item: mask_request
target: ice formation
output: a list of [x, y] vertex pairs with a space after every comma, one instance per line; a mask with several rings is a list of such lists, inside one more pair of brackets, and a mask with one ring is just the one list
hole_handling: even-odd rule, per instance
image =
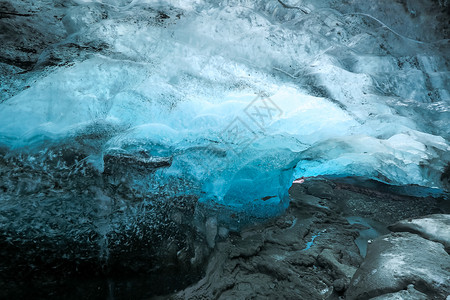
[[[416, 184], [431, 187], [446, 188], [440, 177], [449, 160], [449, 41], [438, 24], [429, 21], [439, 4], [410, 3], [405, 7], [395, 2], [387, 11], [363, 1], [337, 4], [331, 1], [224, 1], [76, 0], [63, 5], [66, 14], [62, 20], [66, 34], [60, 41], [51, 45], [40, 56], [31, 76], [11, 85], [20, 87], [0, 104], [0, 142], [4, 167], [2, 183], [4, 199], [50, 192], [54, 198], [59, 186], [69, 190], [89, 191], [95, 194], [97, 207], [112, 207], [122, 188], [132, 199], [168, 199], [193, 197], [201, 202], [246, 211], [255, 215], [270, 215], [287, 206], [287, 191], [294, 178], [322, 175], [351, 175], [368, 177], [394, 184]], [[102, 188], [107, 183], [114, 187], [107, 196]]]

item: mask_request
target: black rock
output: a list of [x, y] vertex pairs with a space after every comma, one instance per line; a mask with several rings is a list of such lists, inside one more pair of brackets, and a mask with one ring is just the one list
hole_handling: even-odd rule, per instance
[[415, 288], [422, 293], [427, 295], [430, 299], [444, 299], [450, 292], [450, 257], [444, 249], [442, 244], [427, 240], [417, 235], [409, 233], [403, 232], [401, 233], [394, 233], [380, 237], [373, 241], [369, 246], [367, 255], [361, 266], [356, 272], [352, 279], [346, 294], [346, 299], [367, 299], [407, 289], [410, 284], [414, 284]]
[[450, 214], [435, 214], [433, 215], [425, 216], [420, 218], [410, 219], [400, 221], [388, 227], [391, 231], [398, 232], [409, 232], [417, 234], [426, 239], [437, 242], [443, 244], [447, 252], [450, 252]]

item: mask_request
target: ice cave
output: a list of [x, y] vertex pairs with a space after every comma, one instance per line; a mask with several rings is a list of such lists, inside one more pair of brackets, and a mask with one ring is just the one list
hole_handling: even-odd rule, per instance
[[446, 0], [314, 0], [1, 0], [0, 7], [0, 299], [424, 299], [450, 300], [450, 3]]

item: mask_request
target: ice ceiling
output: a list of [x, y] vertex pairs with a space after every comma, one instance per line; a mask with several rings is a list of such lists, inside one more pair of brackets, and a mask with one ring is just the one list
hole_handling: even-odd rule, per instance
[[[59, 190], [94, 189], [97, 199], [106, 199], [100, 188], [107, 182], [135, 197], [182, 197], [192, 194], [201, 201], [261, 213], [286, 205], [287, 191], [295, 177], [325, 175], [352, 175], [368, 177], [395, 184], [416, 184], [432, 187], [445, 187], [440, 177], [449, 160], [450, 97], [449, 56], [449, 34], [442, 21], [448, 14], [448, 5], [437, 1], [295, 1], [145, 1], [100, 1], [76, 0], [62, 2], [57, 9], [63, 12], [62, 24], [61, 39], [45, 48], [29, 76], [17, 84], [15, 76], [2, 78], [4, 88], [13, 86], [17, 89], [0, 104], [0, 141], [2, 154], [4, 195], [55, 193]], [[41, 12], [52, 19], [52, 9]], [[22, 70], [14, 67], [15, 74]]]

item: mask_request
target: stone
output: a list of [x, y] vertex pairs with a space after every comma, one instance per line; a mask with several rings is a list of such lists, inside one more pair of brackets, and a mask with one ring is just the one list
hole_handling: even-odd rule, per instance
[[308, 184], [307, 191], [308, 193], [316, 197], [327, 199], [331, 199], [333, 195], [333, 188], [328, 184], [324, 182], [320, 181], [314, 181], [314, 182], [309, 185]]
[[341, 292], [346, 290], [349, 284], [348, 279], [344, 278], [342, 278], [335, 280], [333, 283], [334, 290], [337, 292]]
[[417, 234], [426, 239], [437, 242], [443, 244], [447, 252], [450, 252], [450, 214], [435, 214], [426, 216], [419, 218], [403, 220], [396, 223], [388, 227], [391, 231], [398, 232], [409, 232]]
[[249, 257], [254, 255], [258, 253], [261, 249], [263, 245], [265, 240], [263, 235], [259, 233], [254, 234], [241, 239], [236, 242], [236, 247], [232, 248], [230, 255], [229, 253], [230, 258], [241, 257]]
[[229, 232], [228, 228], [222, 226], [218, 228], [218, 236], [223, 239], [228, 237], [229, 233]]
[[217, 224], [217, 220], [215, 217], [212, 217], [208, 218], [205, 224], [205, 231], [206, 239], [207, 243], [210, 248], [214, 248], [215, 244], [215, 239], [218, 231]]
[[304, 206], [306, 205], [326, 210], [329, 210], [330, 208], [322, 204], [323, 202], [323, 200], [322, 199], [311, 195], [306, 195], [306, 194], [299, 197], [298, 196], [295, 202], [293, 200], [292, 205], [296, 205], [298, 207]]
[[367, 255], [364, 261], [351, 280], [350, 285], [346, 293], [346, 299], [367, 299], [407, 289], [410, 284], [414, 284], [415, 288], [426, 295], [431, 299], [444, 299], [450, 292], [450, 257], [444, 249], [442, 244], [430, 241], [412, 233], [404, 232], [399, 233], [393, 233], [377, 238], [369, 245]]
[[319, 256], [318, 259], [319, 264], [325, 267], [328, 267], [332, 269], [338, 275], [347, 277], [348, 279], [352, 278], [353, 274], [356, 272], [356, 268], [349, 265], [343, 264], [339, 262], [336, 258], [334, 253], [333, 250], [329, 249], [324, 249]]
[[395, 293], [391, 293], [380, 296], [373, 298], [370, 299], [372, 300], [401, 300], [405, 299], [412, 300], [425, 300], [429, 299], [426, 295], [420, 292], [415, 289], [413, 284], [412, 284], [408, 286], [407, 290], [403, 290]]

